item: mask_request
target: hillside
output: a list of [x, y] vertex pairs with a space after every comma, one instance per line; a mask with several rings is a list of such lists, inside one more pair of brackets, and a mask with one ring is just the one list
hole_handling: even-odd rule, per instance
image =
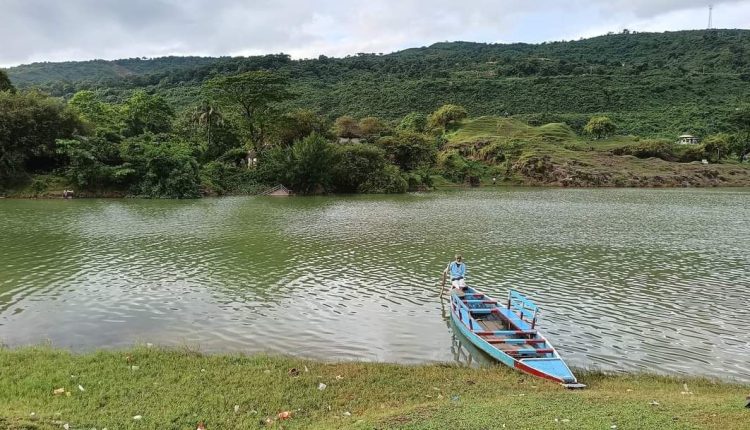
[[727, 160], [720, 164], [703, 164], [699, 161], [687, 162], [697, 157], [692, 153], [697, 146], [676, 144], [667, 139], [645, 140], [623, 136], [594, 140], [579, 136], [566, 124], [556, 123], [535, 127], [513, 119], [486, 116], [464, 122], [446, 136], [448, 143], [438, 156], [439, 164], [456, 171], [456, 164], [468, 160], [480, 163], [479, 170], [485, 184], [490, 183], [493, 176], [501, 183], [582, 187], [602, 186], [635, 187], [711, 186], [750, 186], [750, 167]]
[[253, 57], [167, 57], [148, 60], [140, 59], [32, 64], [7, 69], [12, 82], [19, 88], [37, 87], [54, 95], [66, 97], [81, 89], [94, 89], [111, 102], [122, 101], [135, 89], [141, 88], [160, 93], [177, 106], [185, 107], [197, 102], [200, 84], [210, 77], [260, 69], [274, 70], [287, 74], [297, 95], [287, 106], [311, 108], [332, 117], [348, 114], [360, 117], [372, 114], [393, 121], [412, 111], [429, 112], [446, 102], [465, 106], [471, 116], [494, 115], [512, 117], [534, 125], [564, 121], [578, 133], [592, 114], [603, 113], [615, 119], [620, 133], [652, 137], [670, 137], [686, 132], [701, 136], [725, 129], [727, 115], [741, 102], [750, 100], [750, 30], [702, 30], [665, 33], [614, 34], [579, 41], [536, 44], [489, 44], [462, 42], [444, 43], [387, 54], [361, 54], [344, 58], [321, 57], [311, 60], [292, 60], [284, 54]]

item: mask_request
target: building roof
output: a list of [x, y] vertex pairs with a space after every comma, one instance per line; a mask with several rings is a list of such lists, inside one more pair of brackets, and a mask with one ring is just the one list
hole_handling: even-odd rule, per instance
[[688, 134], [682, 134], [684, 135], [680, 135], [679, 138], [695, 138], [695, 136]]

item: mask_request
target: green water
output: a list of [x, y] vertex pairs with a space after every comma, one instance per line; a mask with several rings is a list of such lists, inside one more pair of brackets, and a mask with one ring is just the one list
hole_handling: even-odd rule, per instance
[[750, 192], [746, 190], [635, 190], [501, 189], [384, 196], [289, 198], [249, 197], [187, 201], [123, 200], [0, 201], [0, 343], [19, 345], [51, 341], [53, 345], [81, 350], [99, 347], [126, 347], [138, 342], [197, 347], [204, 351], [279, 352], [316, 358], [407, 362], [464, 361], [471, 355], [455, 341], [438, 297], [438, 274], [457, 250], [465, 254], [469, 283], [501, 299], [510, 287], [521, 289], [542, 306], [540, 327], [571, 366], [616, 370], [644, 370], [750, 380], [750, 311]]

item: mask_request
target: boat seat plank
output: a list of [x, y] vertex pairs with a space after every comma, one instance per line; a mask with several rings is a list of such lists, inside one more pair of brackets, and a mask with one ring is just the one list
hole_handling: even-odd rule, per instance
[[489, 320], [478, 320], [478, 323], [484, 330], [489, 331], [500, 331], [505, 329], [505, 327], [502, 323], [501, 321]]
[[484, 337], [483, 339], [490, 343], [498, 343], [521, 344], [534, 344], [545, 343], [546, 341], [542, 339], [532, 339], [510, 338], [502, 338], [493, 336], [491, 337]]
[[492, 335], [497, 336], [520, 335], [536, 335], [539, 333], [535, 330], [496, 330], [494, 331], [475, 331], [475, 334], [482, 336], [490, 336]]

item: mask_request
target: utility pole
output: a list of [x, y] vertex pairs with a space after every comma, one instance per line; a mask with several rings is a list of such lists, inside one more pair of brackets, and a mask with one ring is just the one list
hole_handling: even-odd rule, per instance
[[711, 3], [709, 6], [708, 29], [712, 29], [712, 14], [713, 6]]

